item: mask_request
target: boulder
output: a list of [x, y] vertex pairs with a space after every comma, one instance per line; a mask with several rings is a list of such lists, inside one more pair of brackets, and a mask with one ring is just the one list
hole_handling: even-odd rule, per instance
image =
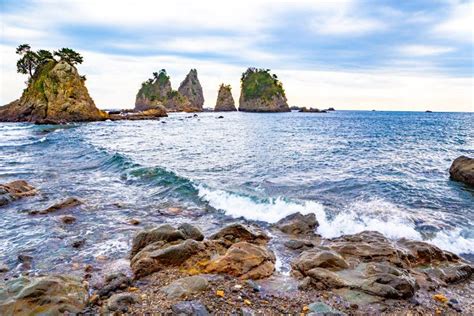
[[182, 231], [176, 229], [170, 225], [166, 224], [156, 228], [149, 230], [145, 230], [141, 231], [137, 234], [133, 240], [132, 244], [131, 257], [133, 257], [141, 250], [148, 245], [160, 241], [170, 242], [178, 240], [184, 240], [187, 238]]
[[216, 104], [214, 111], [237, 111], [233, 97], [231, 91], [231, 86], [222, 84], [221, 83], [218, 93]]
[[259, 279], [267, 277], [273, 274], [274, 269], [275, 257], [273, 253], [264, 247], [246, 242], [239, 242], [231, 246], [224, 255], [210, 262], [206, 268], [206, 272], [211, 273], [223, 273], [239, 277], [243, 279]]
[[197, 301], [183, 301], [175, 304], [170, 307], [175, 315], [184, 316], [206, 316], [210, 315], [207, 309], [201, 302]]
[[85, 85], [85, 77], [80, 76], [76, 68], [72, 65], [64, 61], [58, 62], [52, 59], [38, 67], [30, 80], [28, 86], [24, 91], [20, 99], [12, 102], [0, 108], [0, 121], [17, 122], [24, 121], [38, 123], [53, 124], [82, 121], [95, 121], [107, 119], [107, 114], [99, 110], [90, 96]]
[[81, 201], [76, 198], [72, 197], [70, 197], [66, 199], [47, 208], [43, 210], [38, 211], [38, 210], [29, 211], [28, 213], [31, 215], [42, 215], [51, 213], [56, 212], [60, 210], [72, 208], [76, 207], [84, 203], [81, 202]]
[[0, 315], [52, 315], [75, 314], [81, 312], [86, 306], [88, 299], [88, 292], [79, 279], [73, 277], [57, 275], [58, 276], [45, 276], [32, 278], [22, 277], [12, 279], [0, 284]]
[[178, 230], [182, 232], [186, 240], [187, 239], [193, 239], [198, 241], [202, 241], [204, 238], [204, 236], [200, 229], [188, 223], [182, 223], [178, 228]]
[[177, 280], [166, 286], [161, 288], [161, 291], [165, 293], [170, 300], [174, 299], [183, 298], [192, 294], [205, 290], [210, 286], [206, 278], [199, 276], [191, 276], [189, 277], [185, 277]]
[[136, 279], [150, 274], [161, 270], [166, 267], [177, 267], [185, 263], [189, 259], [200, 252], [204, 251], [205, 249], [201, 243], [191, 239], [175, 244], [168, 244], [163, 241], [159, 241], [149, 245], [144, 248], [131, 259], [131, 267]]
[[336, 271], [349, 268], [348, 264], [341, 255], [332, 251], [324, 250], [312, 250], [304, 252], [292, 262], [292, 268], [299, 270], [303, 275], [307, 275], [308, 271], [314, 268], [322, 268], [331, 270]]
[[209, 238], [214, 240], [219, 239], [224, 241], [229, 246], [235, 243], [239, 242], [244, 241], [257, 244], [266, 244], [270, 238], [266, 235], [263, 231], [239, 224], [232, 224], [225, 227], [216, 233], [210, 236]]
[[305, 234], [313, 234], [315, 229], [319, 226], [319, 224], [314, 213], [303, 215], [298, 212], [289, 215], [279, 221], [275, 224], [278, 229], [285, 233], [294, 235]]
[[242, 75], [241, 82], [241, 94], [239, 100], [239, 111], [254, 112], [290, 112], [285, 93], [282, 85], [275, 75], [270, 74], [269, 69], [260, 69], [250, 68]]
[[190, 71], [178, 88], [178, 92], [189, 100], [191, 107], [194, 111], [202, 111], [203, 109], [204, 100], [202, 88], [198, 78], [197, 71], [196, 69], [191, 69]]
[[37, 194], [37, 190], [33, 186], [29, 185], [26, 181], [21, 180], [17, 180], [4, 184], [0, 184], [0, 207], [9, 203], [12, 201], [25, 197], [29, 196], [33, 196]]
[[474, 159], [464, 156], [460, 156], [454, 160], [449, 170], [450, 175], [451, 179], [462, 182], [470, 186], [474, 186]]
[[101, 297], [108, 297], [114, 292], [128, 288], [131, 284], [131, 279], [123, 273], [119, 272], [120, 273], [114, 273], [106, 276], [105, 279], [104, 285], [100, 288], [97, 294]]
[[126, 313], [127, 312], [130, 305], [136, 304], [141, 302], [140, 298], [136, 294], [128, 293], [119, 293], [111, 296], [107, 301], [107, 307], [108, 311], [112, 311], [113, 312], [117, 311]]

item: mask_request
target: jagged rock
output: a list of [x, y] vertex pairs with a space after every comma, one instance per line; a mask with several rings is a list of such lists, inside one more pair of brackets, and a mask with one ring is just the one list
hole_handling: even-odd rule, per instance
[[242, 75], [241, 82], [241, 93], [239, 101], [239, 111], [256, 112], [288, 112], [290, 111], [282, 84], [277, 78], [276, 75], [271, 75], [269, 71], [270, 70], [250, 68]]
[[60, 221], [65, 224], [73, 224], [76, 220], [77, 219], [73, 216], [69, 215], [65, 215], [60, 217]]
[[166, 286], [161, 288], [161, 291], [165, 293], [168, 299], [176, 299], [188, 296], [188, 295], [196, 293], [208, 289], [209, 284], [206, 278], [199, 276], [192, 276], [188, 277], [185, 277], [177, 280]]
[[194, 111], [202, 111], [203, 109], [204, 100], [202, 88], [198, 78], [197, 70], [192, 68], [184, 80], [179, 86], [178, 91], [180, 93], [190, 101], [191, 107]]
[[210, 236], [209, 238], [214, 240], [221, 239], [225, 241], [229, 246], [232, 244], [243, 241], [259, 244], [266, 244], [270, 238], [262, 231], [250, 228], [241, 224], [232, 224], [225, 227], [218, 232]]
[[160, 104], [146, 110], [135, 112], [122, 112], [111, 114], [109, 112], [109, 119], [113, 121], [124, 120], [150, 120], [157, 119], [163, 117], [168, 117], [166, 110], [164, 106]]
[[136, 96], [135, 107], [135, 111], [145, 111], [151, 109], [157, 108], [164, 105], [165, 102], [168, 98], [168, 96], [172, 91], [170, 79], [165, 70], [163, 69], [158, 73], [154, 73], [154, 78], [142, 83], [142, 85]]
[[454, 180], [462, 182], [469, 185], [474, 186], [474, 159], [464, 156], [460, 156], [454, 160], [449, 170], [450, 176]]
[[25, 197], [29, 196], [33, 196], [37, 194], [37, 190], [33, 186], [29, 185], [26, 181], [21, 180], [17, 180], [4, 184], [0, 184], [0, 206], [6, 205], [12, 201]]
[[111, 296], [107, 301], [107, 307], [108, 311], [117, 311], [124, 312], [124, 313], [128, 311], [128, 307], [131, 305], [141, 302], [140, 298], [136, 294], [128, 293], [119, 293]]
[[188, 223], [182, 223], [178, 228], [183, 234], [185, 237], [185, 239], [193, 239], [198, 241], [202, 241], [204, 238], [204, 236], [200, 229]]
[[314, 213], [303, 215], [298, 212], [289, 215], [282, 219], [276, 223], [276, 227], [280, 230], [285, 233], [294, 235], [303, 234], [312, 234], [319, 224]]
[[27, 212], [31, 215], [42, 215], [51, 213], [56, 212], [60, 210], [67, 209], [79, 206], [79, 205], [83, 204], [81, 201], [76, 198], [72, 197], [70, 197], [66, 199], [47, 208], [43, 210], [37, 211], [39, 210], [34, 210]]
[[123, 290], [127, 288], [127, 287], [131, 285], [131, 279], [123, 273], [119, 272], [120, 273], [114, 273], [106, 276], [104, 284], [100, 289], [97, 294], [101, 297], [108, 297], [114, 292], [118, 290]]
[[308, 113], [327, 113], [327, 110], [320, 110], [316, 108], [311, 108], [301, 107], [300, 109], [299, 107], [299, 112]]
[[164, 105], [167, 111], [176, 112], [193, 112], [200, 111], [192, 106], [192, 105], [188, 98], [182, 95], [180, 92], [173, 90], [168, 94], [168, 98], [164, 101]]
[[60, 123], [82, 121], [92, 121], [103, 120], [107, 118], [107, 114], [97, 109], [86, 88], [84, 78], [79, 75], [77, 69], [72, 65], [63, 61], [58, 62], [54, 60], [50, 60], [43, 65], [37, 68], [30, 81], [28, 87], [24, 91], [20, 99], [12, 102], [0, 108], [0, 121], [18, 122], [23, 121], [39, 123]]
[[86, 306], [88, 299], [88, 294], [87, 290], [82, 284], [80, 280], [69, 276], [59, 276], [48, 276], [32, 278], [21, 277], [4, 282], [0, 284], [0, 315], [61, 315], [67, 313], [75, 314], [81, 312]]
[[218, 93], [216, 104], [214, 111], [237, 111], [233, 97], [231, 91], [231, 86], [222, 84], [221, 83]]
[[243, 279], [259, 279], [267, 277], [273, 274], [275, 258], [274, 254], [264, 247], [246, 242], [238, 242], [240, 243], [233, 244], [224, 255], [209, 263], [206, 269], [207, 272], [212, 273], [225, 273], [230, 275], [237, 276]]

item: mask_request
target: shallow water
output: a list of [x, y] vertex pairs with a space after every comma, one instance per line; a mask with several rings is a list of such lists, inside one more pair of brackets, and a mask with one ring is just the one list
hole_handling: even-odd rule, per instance
[[[301, 113], [267, 114], [239, 113], [224, 113], [224, 119], [217, 119], [218, 113], [200, 113], [197, 118], [187, 114], [173, 114], [159, 121], [124, 121], [52, 126], [0, 123], [0, 183], [23, 178], [42, 191], [37, 197], [23, 199], [1, 209], [0, 226], [0, 260], [14, 266], [18, 253], [31, 253], [34, 258], [35, 269], [48, 271], [68, 268], [72, 262], [92, 262], [101, 255], [116, 259], [125, 257], [129, 250], [131, 237], [138, 229], [166, 222], [192, 221], [208, 232], [215, 230], [225, 221], [242, 216], [262, 224], [274, 222], [295, 211], [316, 213], [320, 224], [318, 232], [327, 238], [369, 229], [379, 231], [391, 238], [405, 237], [427, 241], [471, 259], [474, 254], [474, 189], [450, 180], [448, 170], [453, 159], [460, 155], [474, 156], [474, 113], [431, 113], [339, 111], [325, 114]], [[29, 216], [25, 212], [32, 209], [42, 209], [67, 196], [74, 196], [86, 202], [80, 209], [43, 216]], [[57, 215], [71, 213], [79, 219], [72, 225], [61, 225]], [[86, 245], [78, 250], [69, 246], [76, 238], [86, 238]], [[143, 225], [137, 227], [127, 224], [130, 218], [140, 219]]]

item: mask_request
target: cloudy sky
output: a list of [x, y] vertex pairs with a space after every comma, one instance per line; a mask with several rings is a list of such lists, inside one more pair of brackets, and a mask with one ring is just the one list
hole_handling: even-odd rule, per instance
[[79, 68], [80, 72], [87, 75], [89, 92], [100, 108], [116, 108], [133, 107], [135, 96], [142, 82], [151, 76], [151, 72], [166, 68], [171, 77], [173, 87], [177, 88], [190, 68], [197, 68], [206, 99], [205, 106], [214, 107], [219, 83], [223, 82], [232, 84], [234, 98], [238, 99], [240, 74], [249, 66], [269, 68], [279, 76], [285, 87], [290, 105], [325, 107], [331, 106], [342, 109], [474, 111], [473, 46], [474, 1], [456, 0], [320, 0], [288, 0], [190, 1], [174, 0], [163, 1], [25, 0], [0, 0], [0, 62], [1, 78], [0, 103], [4, 104], [18, 97], [25, 85], [26, 76], [16, 73], [15, 46], [27, 42], [35, 49], [73, 48], [83, 54], [85, 61]]

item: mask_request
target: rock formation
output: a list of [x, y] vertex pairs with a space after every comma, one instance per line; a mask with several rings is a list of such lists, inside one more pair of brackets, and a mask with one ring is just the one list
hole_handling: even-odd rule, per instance
[[136, 97], [135, 107], [135, 111], [159, 110], [161, 114], [157, 116], [167, 116], [162, 111], [177, 112], [181, 111], [190, 112], [201, 111], [192, 105], [189, 99], [180, 92], [172, 89], [170, 79], [164, 68], [158, 73], [153, 73], [153, 78], [149, 79], [143, 83]]
[[189, 100], [191, 104], [191, 108], [194, 111], [202, 111], [203, 109], [204, 100], [202, 88], [198, 78], [196, 69], [191, 69], [186, 77], [179, 87], [178, 92], [184, 96]]
[[256, 112], [288, 112], [290, 111], [282, 84], [277, 78], [277, 76], [270, 74], [269, 70], [250, 68], [242, 75], [241, 82], [241, 93], [239, 101], [239, 111]]
[[172, 91], [170, 79], [166, 72], [163, 68], [159, 73], [154, 73], [154, 77], [145, 82], [143, 82], [141, 87], [137, 94], [136, 99], [135, 106], [135, 110], [139, 111], [143, 111], [155, 108], [163, 105], [168, 98], [168, 94]]
[[231, 91], [231, 86], [222, 84], [221, 83], [218, 93], [216, 104], [214, 111], [237, 111], [233, 97]]
[[4, 184], [0, 184], [0, 206], [5, 205], [15, 200], [20, 199], [24, 197], [36, 195], [37, 191], [33, 186], [29, 185], [26, 181], [21, 180], [17, 180], [9, 183]]
[[461, 156], [454, 160], [449, 170], [450, 176], [454, 180], [462, 182], [469, 185], [474, 186], [474, 159], [465, 156]]
[[10, 104], [0, 107], [0, 121], [17, 122], [24, 121], [38, 123], [58, 123], [103, 120], [107, 115], [96, 107], [85, 86], [85, 77], [80, 76], [76, 68], [72, 65], [64, 61], [58, 61], [51, 59], [38, 67], [32, 77], [30, 78], [28, 86], [24, 91], [20, 99], [12, 102]]

